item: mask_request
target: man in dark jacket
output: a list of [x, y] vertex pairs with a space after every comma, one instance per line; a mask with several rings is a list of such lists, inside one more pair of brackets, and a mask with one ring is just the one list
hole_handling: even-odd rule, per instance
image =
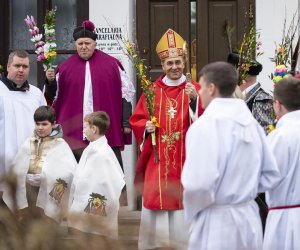
[[[254, 117], [259, 123], [263, 128], [266, 134], [268, 134], [268, 126], [274, 123], [275, 118], [275, 114], [273, 108], [273, 100], [272, 96], [265, 91], [261, 86], [261, 84], [257, 81], [257, 77], [262, 70], [262, 66], [258, 61], [253, 60], [248, 70], [246, 79], [241, 83], [240, 88], [245, 96], [245, 100]], [[237, 67], [239, 64], [239, 55], [235, 53], [229, 53], [227, 61]]]

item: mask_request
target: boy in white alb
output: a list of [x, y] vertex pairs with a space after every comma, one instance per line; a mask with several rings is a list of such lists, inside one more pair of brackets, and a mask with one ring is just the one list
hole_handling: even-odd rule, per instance
[[108, 116], [105, 112], [100, 111], [84, 116], [84, 134], [90, 143], [84, 151], [80, 160], [78, 169], [73, 182], [73, 195], [70, 201], [72, 202], [68, 219], [68, 223], [69, 227], [74, 228], [82, 232], [108, 237], [116, 239], [118, 235], [118, 221], [119, 199], [121, 191], [125, 184], [124, 175], [117, 159], [113, 151], [109, 145], [104, 134], [107, 130], [110, 122]]
[[[23, 219], [25, 223], [35, 219], [50, 218], [58, 223], [67, 215], [69, 200], [70, 189], [74, 174], [77, 167], [77, 163], [71, 149], [62, 137], [63, 133], [60, 125], [55, 124], [56, 117], [53, 107], [41, 106], [34, 113], [35, 128], [34, 135], [28, 138], [19, 150], [10, 169], [17, 177], [17, 186], [16, 193], [12, 192], [8, 184], [4, 190], [3, 199], [9, 208], [14, 210], [15, 204], [20, 211], [20, 219]], [[14, 194], [16, 199], [16, 204], [14, 201]]]
[[186, 217], [189, 221], [193, 221], [189, 243], [189, 250], [258, 250], [262, 249], [262, 228], [257, 205], [254, 200], [257, 194], [274, 187], [281, 178], [274, 158], [267, 145], [264, 132], [247, 107], [244, 101], [232, 97], [238, 81], [236, 72], [230, 64], [223, 62], [216, 62], [207, 65], [201, 69], [199, 82], [201, 86], [200, 94], [204, 111], [203, 115], [189, 128], [186, 139], [186, 158], [181, 179], [184, 190], [183, 202]]
[[263, 250], [294, 250], [300, 248], [300, 239], [299, 235], [300, 227], [300, 134], [299, 130], [300, 126], [300, 80], [293, 77], [283, 79], [275, 85], [274, 92], [274, 101], [273, 106], [279, 120], [276, 125], [276, 129], [269, 134], [268, 138], [268, 142], [275, 156], [282, 178], [278, 185], [266, 193], [266, 200], [269, 207], [264, 239]]

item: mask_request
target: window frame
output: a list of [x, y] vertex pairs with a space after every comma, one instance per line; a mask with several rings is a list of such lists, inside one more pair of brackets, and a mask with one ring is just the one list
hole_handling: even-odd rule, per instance
[[[1, 0], [1, 4], [0, 13], [1, 17], [0, 28], [0, 37], [3, 37], [3, 39], [0, 39], [0, 63], [6, 70], [7, 61], [9, 53], [14, 50], [19, 48], [10, 48], [10, 41], [9, 32], [11, 28], [9, 24], [10, 16], [10, 0]], [[40, 32], [44, 33], [42, 25], [44, 23], [44, 19], [47, 9], [51, 9], [54, 7], [52, 1], [53, 0], [40, 0], [36, 1], [37, 9], [37, 23], [38, 27], [41, 27], [42, 31]], [[76, 11], [77, 21], [76, 25], [80, 26], [83, 21], [89, 19], [89, 0], [76, 0], [76, 7], [77, 5]], [[37, 71], [36, 80], [37, 86], [42, 90], [44, 85], [45, 79], [45, 73], [43, 67], [41, 63], [36, 62], [37, 64]], [[61, 49], [57, 48], [57, 54], [75, 54], [77, 50], [73, 49]], [[34, 50], [26, 50], [31, 55], [35, 54]], [[24, 17], [27, 15], [24, 13]]]

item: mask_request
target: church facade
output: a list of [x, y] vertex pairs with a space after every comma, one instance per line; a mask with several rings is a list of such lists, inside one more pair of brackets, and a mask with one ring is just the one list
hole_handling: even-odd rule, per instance
[[[288, 0], [284, 3], [280, 0], [266, 0], [262, 1], [248, 0], [160, 0], [66, 0], [62, 1], [56, 0], [23, 1], [15, 0], [0, 0], [1, 4], [0, 13], [1, 17], [0, 28], [0, 65], [5, 68], [9, 52], [15, 49], [25, 49], [30, 53], [31, 63], [31, 69], [30, 82], [42, 89], [45, 77], [43, 67], [37, 62], [33, 44], [30, 40], [27, 27], [24, 22], [24, 18], [29, 14], [36, 18], [38, 26], [42, 28], [43, 20], [47, 9], [57, 8], [56, 21], [57, 57], [56, 64], [58, 65], [72, 54], [76, 53], [72, 36], [73, 29], [81, 24], [83, 20], [89, 19], [95, 23], [97, 36], [97, 47], [103, 51], [116, 57], [120, 60], [136, 85], [138, 98], [141, 92], [131, 63], [124, 54], [122, 46], [122, 40], [127, 39], [137, 43], [142, 57], [147, 61], [151, 78], [155, 79], [162, 71], [159, 59], [156, 54], [155, 47], [160, 37], [168, 28], [172, 28], [182, 36], [189, 44], [191, 69], [195, 80], [198, 71], [207, 63], [219, 60], [226, 60], [228, 52], [233, 49], [237, 49], [243, 38], [243, 34], [249, 27], [249, 18], [247, 14], [251, 8], [257, 29], [260, 33], [262, 45], [261, 49], [264, 54], [256, 59], [263, 64], [263, 71], [259, 76], [259, 80], [268, 92], [272, 89], [273, 84], [269, 77], [274, 68], [274, 64], [268, 59], [274, 56], [275, 44], [280, 42], [283, 30], [284, 19], [288, 24], [298, 8], [299, 0]], [[130, 208], [134, 209], [136, 196], [133, 185], [134, 167], [136, 159], [136, 145], [126, 147], [123, 155], [129, 202]], [[233, 31], [229, 40], [226, 34], [226, 27], [231, 27]]]

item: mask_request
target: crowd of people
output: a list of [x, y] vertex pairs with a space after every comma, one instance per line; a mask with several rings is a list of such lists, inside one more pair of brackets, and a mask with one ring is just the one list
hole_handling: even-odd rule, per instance
[[[125, 182], [121, 154], [124, 145], [130, 144], [133, 131], [139, 151], [136, 167], [135, 186], [142, 196], [142, 207], [138, 246], [140, 250], [165, 248], [182, 250], [217, 249], [245, 250], [264, 249], [298, 249], [300, 241], [296, 235], [300, 227], [300, 180], [300, 80], [292, 76], [283, 79], [274, 86], [273, 97], [264, 91], [256, 77], [262, 71], [262, 65], [256, 61], [250, 66], [246, 79], [238, 86], [239, 77], [236, 68], [238, 57], [231, 53], [226, 62], [213, 62], [203, 67], [199, 73], [197, 83], [184, 74], [185, 64], [183, 52], [185, 40], [172, 29], [168, 29], [158, 42], [156, 52], [161, 61], [163, 73], [155, 82], [154, 121], [147, 111], [147, 96], [142, 94], [133, 112], [132, 105], [135, 94], [135, 88], [120, 62], [96, 48], [96, 37], [90, 21], [85, 21], [81, 27], [77, 27], [73, 33], [77, 53], [62, 63], [56, 71], [47, 69], [44, 93], [27, 82], [30, 68], [28, 52], [17, 50], [10, 53], [6, 70], [2, 75], [0, 83], [0, 149], [1, 205], [13, 211], [17, 210], [16, 216], [25, 226], [28, 220], [45, 218], [58, 227], [62, 219], [67, 221], [70, 233], [95, 236], [97, 240], [118, 239], [118, 214], [121, 194], [125, 187]], [[274, 123], [276, 117], [277, 122], [276, 129], [269, 134], [268, 126]], [[156, 143], [153, 147], [153, 132], [156, 136]], [[10, 185], [11, 180], [15, 180], [15, 186]], [[236, 92], [241, 91], [237, 99]]]

